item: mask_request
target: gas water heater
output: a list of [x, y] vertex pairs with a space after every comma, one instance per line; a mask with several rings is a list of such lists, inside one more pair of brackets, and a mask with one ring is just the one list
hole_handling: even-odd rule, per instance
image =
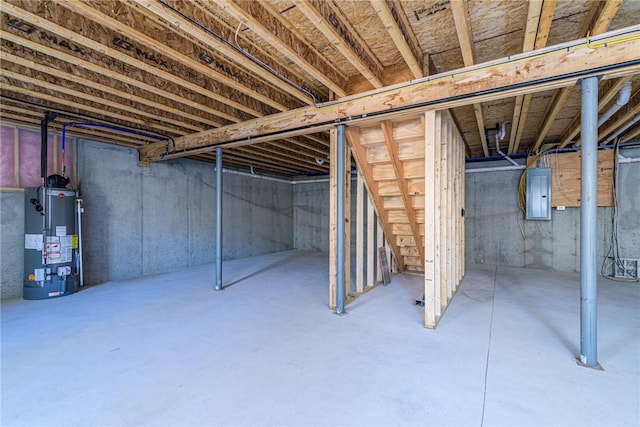
[[82, 200], [78, 198], [75, 190], [66, 188], [69, 180], [59, 175], [52, 175], [47, 178], [45, 186], [25, 188], [25, 242], [24, 265], [24, 299], [31, 300], [45, 299], [63, 296], [74, 293], [82, 283], [82, 270], [80, 229], [80, 220], [82, 209]]

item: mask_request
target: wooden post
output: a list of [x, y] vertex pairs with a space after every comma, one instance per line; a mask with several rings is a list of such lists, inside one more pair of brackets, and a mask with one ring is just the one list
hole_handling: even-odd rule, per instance
[[425, 253], [424, 266], [424, 298], [425, 302], [424, 311], [424, 326], [428, 328], [435, 328], [437, 320], [436, 313], [436, 309], [440, 304], [436, 300], [436, 288], [439, 286], [435, 280], [435, 272], [437, 264], [436, 255], [436, 205], [435, 201], [437, 197], [436, 176], [437, 176], [436, 147], [440, 143], [435, 139], [436, 119], [437, 111], [427, 111], [425, 115], [425, 214], [425, 244], [424, 249]]
[[448, 297], [447, 283], [449, 279], [447, 265], [447, 256], [449, 239], [448, 238], [448, 230], [449, 222], [446, 213], [447, 212], [449, 187], [448, 176], [449, 167], [448, 162], [448, 155], [447, 138], [449, 134], [448, 129], [448, 122], [445, 117], [444, 114], [440, 113], [441, 123], [442, 128], [439, 141], [441, 149], [441, 167], [440, 190], [440, 206], [438, 214], [440, 218], [440, 239], [441, 243], [440, 252], [440, 280], [441, 302], [442, 309], [444, 310], [449, 302]]
[[442, 131], [442, 112], [435, 112], [433, 120], [433, 129], [430, 131], [434, 146], [433, 153], [434, 157], [433, 184], [435, 193], [433, 198], [434, 208], [434, 212], [433, 239], [435, 243], [434, 262], [434, 284], [435, 288], [434, 292], [436, 305], [435, 310], [437, 320], [441, 316], [444, 305], [442, 300], [446, 298], [446, 292], [443, 297], [441, 290], [441, 283], [442, 279], [441, 268], [441, 256], [443, 245], [441, 225], [441, 212], [443, 200], [443, 195], [441, 190], [442, 184], [442, 149], [441, 145]]
[[447, 129], [448, 129], [446, 141], [448, 157], [447, 176], [447, 204], [446, 209], [447, 231], [447, 236], [448, 240], [447, 245], [447, 304], [451, 301], [456, 279], [453, 258], [455, 237], [454, 233], [453, 210], [452, 210], [454, 198], [453, 199], [454, 189], [453, 183], [454, 169], [454, 155], [453, 148], [454, 144], [453, 135], [453, 130], [454, 126], [452, 121], [447, 114]]
[[364, 182], [359, 169], [357, 170], [356, 189], [356, 270], [356, 292], [359, 293], [363, 292], [364, 288], [365, 273], [364, 266], [364, 232], [365, 228], [364, 215]]
[[375, 285], [376, 281], [375, 261], [376, 257], [375, 242], [375, 210], [369, 193], [367, 191], [367, 274], [366, 283], [367, 287], [371, 287]]
[[376, 222], [377, 226], [376, 235], [376, 246], [375, 253], [377, 269], [376, 268], [377, 274], [377, 280], [380, 281], [382, 280], [382, 272], [379, 258], [378, 253], [378, 248], [383, 247], [384, 245], [384, 235], [380, 219], [378, 215], [376, 215]]
[[330, 189], [329, 218], [330, 222], [329, 227], [329, 231], [330, 235], [329, 240], [329, 308], [333, 310], [336, 308], [336, 286], [337, 274], [336, 267], [337, 245], [336, 239], [337, 221], [336, 213], [337, 193], [337, 151], [336, 147], [337, 139], [337, 131], [331, 128], [330, 135]]

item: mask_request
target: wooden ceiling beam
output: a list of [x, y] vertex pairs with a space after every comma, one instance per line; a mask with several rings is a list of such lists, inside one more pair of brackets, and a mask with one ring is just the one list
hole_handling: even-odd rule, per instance
[[[603, 46], [595, 49], [587, 47], [579, 40], [566, 43], [538, 52], [516, 55], [473, 67], [439, 75], [434, 78], [425, 78], [406, 84], [351, 96], [317, 108], [306, 107], [202, 132], [176, 139], [177, 152], [166, 155], [164, 159], [192, 154], [199, 150], [206, 150], [216, 145], [233, 146], [247, 145], [328, 130], [340, 122], [349, 123], [380, 121], [392, 117], [404, 116], [432, 109], [445, 109], [519, 95], [575, 85], [576, 80], [592, 75], [601, 75], [605, 78], [613, 78], [638, 73], [640, 69], [636, 52], [640, 51], [640, 38], [630, 37], [611, 43], [617, 32], [602, 38]], [[158, 160], [165, 149], [164, 145], [154, 144], [140, 151], [144, 160]], [[635, 34], [640, 33], [640, 27], [636, 26], [635, 30]]]
[[[3, 72], [6, 76], [22, 80], [22, 76], [35, 85], [41, 85], [52, 91], [56, 91], [60, 88], [66, 88], [61, 80], [80, 84], [88, 88], [93, 89], [130, 101], [156, 109], [163, 109], [163, 105], [148, 100], [101, 84], [45, 65], [35, 63], [5, 52], [0, 52], [0, 60], [4, 61]], [[152, 112], [147, 112], [138, 108], [129, 107], [123, 102], [110, 101], [106, 98], [93, 97], [86, 92], [71, 91], [67, 93], [76, 97], [88, 99], [94, 98], [93, 102], [99, 102], [114, 108], [121, 109], [130, 113], [143, 116], [197, 132], [203, 130], [204, 126], [195, 126], [184, 120], [176, 120], [169, 117], [164, 117]], [[40, 78], [36, 79], [30, 79], [23, 73], [11, 72], [9, 63], [26, 67]], [[44, 72], [58, 80], [55, 84], [47, 83], [42, 76]], [[202, 123], [215, 128], [223, 125], [220, 123], [214, 123], [202, 119]], [[171, 114], [182, 115], [178, 109], [171, 109]]]
[[307, 143], [301, 142], [297, 140], [289, 138], [283, 139], [292, 144], [303, 148], [315, 154], [315, 157], [325, 160], [329, 153], [329, 151], [319, 149]]
[[[250, 60], [232, 47], [191, 22], [159, 2], [152, 2], [148, 0], [127, 0], [137, 6], [137, 10], [146, 10], [161, 18], [165, 27], [179, 34], [187, 34], [192, 40], [202, 43], [214, 51], [228, 58], [252, 74], [261, 78], [290, 96], [305, 104], [311, 104], [311, 97], [307, 94], [283, 84], [282, 80], [270, 73], [265, 71], [261, 66]], [[244, 86], [228, 76], [224, 76], [225, 82], [224, 84], [247, 95], [259, 100], [263, 103], [281, 111], [288, 110], [293, 105], [287, 104], [283, 101], [279, 102], [274, 101], [277, 97], [272, 94], [268, 96], [255, 90], [260, 86], [259, 82], [253, 87]], [[189, 2], [181, 2], [180, 9], [188, 14], [187, 8], [197, 6]], [[208, 69], [210, 74], [204, 74], [214, 78], [215, 74], [222, 76], [210, 67], [195, 63]], [[168, 54], [166, 46], [161, 44], [159, 50], [163, 54]]]
[[[100, 108], [93, 107], [56, 96], [7, 83], [0, 82], [0, 89], [3, 91], [9, 91], [37, 99], [53, 103], [64, 103], [65, 107], [71, 107], [83, 112], [89, 112], [97, 115], [110, 117], [120, 121], [121, 123], [134, 124], [146, 127], [144, 128], [151, 130], [147, 121], [116, 113]], [[185, 135], [185, 133], [172, 128], [159, 125], [154, 125], [153, 131], [162, 130], [174, 136]], [[42, 82], [34, 81], [37, 79], [32, 79], [22, 76], [22, 81], [29, 84], [31, 88], [36, 82], [42, 87]], [[54, 87], [53, 90], [63, 93], [68, 91], [61, 87]], [[86, 100], [88, 95], [82, 94]]]
[[402, 7], [397, 1], [391, 0], [371, 0], [371, 3], [394, 43], [415, 78], [420, 78], [424, 76], [423, 69], [423, 64], [424, 56], [421, 48]]
[[234, 147], [223, 150], [223, 156], [225, 157], [230, 155], [235, 157], [238, 160], [244, 160], [248, 166], [259, 167], [267, 167], [280, 172], [278, 173], [296, 174], [304, 170], [304, 168], [294, 166], [290, 166], [286, 163], [279, 162], [281, 163], [276, 164], [260, 155], [256, 155], [254, 150], [251, 149], [254, 147]]
[[279, 155], [274, 155], [274, 150], [272, 150], [267, 147], [262, 146], [262, 144], [258, 144], [250, 147], [238, 147], [234, 148], [235, 151], [244, 153], [243, 155], [251, 156], [251, 158], [269, 163], [275, 161], [277, 165], [288, 168], [292, 170], [302, 170], [320, 172], [326, 172], [326, 169], [311, 164], [306, 162], [297, 162]]
[[[136, 148], [149, 142], [148, 140], [136, 135], [119, 133], [115, 131], [110, 131], [106, 129], [94, 128], [88, 128], [69, 126], [65, 132], [69, 135], [77, 138], [92, 139], [101, 142], [130, 146]], [[7, 105], [4, 102], [0, 110], [0, 115], [7, 114], [3, 117], [10, 117], [14, 118], [21, 123], [27, 123], [32, 126], [39, 132], [41, 120], [46, 109], [38, 111]], [[54, 122], [50, 123], [50, 128], [55, 132], [61, 132], [64, 124], [74, 123], [74, 120], [62, 117], [58, 117]], [[10, 115], [6, 112], [16, 113]], [[15, 123], [15, 119], [11, 122]]]
[[[459, 1], [453, 1], [450, 3], [453, 16], [457, 35], [465, 68], [473, 65], [475, 61], [474, 57], [473, 38], [471, 29], [471, 25], [467, 2]], [[480, 103], [474, 103], [473, 106], [475, 116], [482, 145], [483, 152], [485, 157], [489, 156], [482, 106]]]
[[424, 259], [424, 247], [422, 243], [423, 240], [420, 231], [415, 208], [413, 206], [412, 199], [409, 194], [408, 183], [404, 176], [404, 166], [399, 157], [399, 150], [398, 143], [394, 141], [393, 134], [393, 125], [391, 121], [384, 121], [380, 123], [386, 146], [388, 150], [392, 167], [397, 178], [397, 182], [410, 226], [412, 234], [414, 238], [420, 259]]
[[566, 100], [570, 94], [574, 86], [567, 86], [555, 92], [550, 104], [546, 110], [548, 112], [538, 133], [538, 137], [535, 142], [531, 150], [535, 152], [539, 149], [543, 142], [557, 115], [562, 109]]
[[[61, 5], [92, 20], [97, 23], [142, 45], [153, 49], [160, 54], [201, 74], [247, 96], [255, 99], [280, 111], [288, 110], [291, 105], [284, 105], [284, 98], [276, 102], [277, 97], [273, 94], [263, 94], [256, 89], [260, 84], [256, 81], [254, 87], [242, 84], [232, 77], [220, 72], [206, 64], [199, 62], [188, 56], [171, 48], [164, 43], [139, 31], [100, 11], [80, 1], [74, 0], [59, 0]], [[219, 50], [226, 54], [231, 48], [227, 46], [226, 50], [218, 48], [221, 43], [215, 43], [210, 35], [189, 22], [180, 20], [181, 18], [164, 8], [158, 3], [145, 0], [132, 0], [140, 7], [134, 10], [147, 9], [168, 22], [168, 26], [173, 30], [177, 30], [175, 22], [180, 22], [179, 29], [194, 37], [198, 37], [212, 48]], [[253, 66], [246, 65], [254, 74], [270, 80], [271, 73], [265, 73], [263, 69], [254, 63]], [[233, 97], [231, 93], [227, 96], [223, 95], [224, 102], [228, 103], [233, 102]], [[308, 96], [305, 95], [305, 101], [308, 102]], [[278, 85], [283, 84], [278, 78]]]
[[633, 141], [635, 139], [639, 139], [637, 138], [640, 134], [640, 126], [637, 126], [636, 128], [632, 130], [628, 133], [622, 138], [622, 142], [625, 143]]
[[376, 89], [384, 86], [382, 81], [383, 67], [357, 33], [351, 29], [346, 20], [329, 0], [295, 0], [294, 2], [297, 7], [309, 20], [329, 41], [369, 82]]
[[[529, 0], [525, 29], [525, 33], [522, 51], [527, 52], [533, 50], [540, 49], [546, 46], [555, 10], [557, 4], [557, 0]], [[514, 112], [511, 124], [511, 129], [508, 150], [508, 154], [512, 154], [518, 152], [532, 98], [531, 94], [516, 96], [514, 104]]]
[[[595, 2], [593, 7], [597, 8], [591, 21], [586, 21], [589, 29], [584, 36], [594, 36], [604, 33], [607, 29], [622, 3], [622, 0], [608, 0], [603, 2]], [[568, 96], [572, 88], [566, 87], [559, 90], [560, 93], [556, 93], [552, 99], [551, 103], [547, 109], [548, 113], [543, 122], [543, 124], [536, 140], [533, 150], [537, 150], [546, 136], [556, 118], [557, 114], [561, 111]]]
[[324, 165], [319, 165], [315, 162], [315, 158], [313, 155], [309, 155], [298, 150], [293, 149], [287, 146], [280, 141], [272, 141], [266, 143], [254, 145], [250, 147], [258, 147], [263, 151], [274, 155], [276, 160], [281, 158], [289, 162], [293, 161], [293, 164], [300, 166], [309, 166], [310, 169], [321, 171], [328, 171], [328, 166]]
[[[316, 159], [319, 158], [317, 154], [308, 151], [309, 147], [301, 143], [298, 145], [293, 143], [298, 141], [288, 139], [284, 139], [278, 141], [265, 143], [265, 145], [273, 147], [275, 152], [286, 157], [318, 166], [328, 169], [325, 165], [319, 165]], [[325, 162], [327, 160], [325, 156]]]
[[[48, 93], [52, 93], [56, 92], [70, 96], [72, 99], [66, 100], [61, 97], [53, 97], [46, 95], [48, 100], [54, 102], [72, 102], [76, 100], [88, 101], [103, 106], [102, 115], [110, 115], [123, 121], [127, 121], [166, 132], [181, 135], [188, 134], [178, 128], [164, 126], [161, 122], [164, 121], [168, 123], [173, 122], [176, 126], [183, 127], [182, 122], [165, 119], [160, 121], [157, 115], [140, 110], [136, 108], [130, 107], [124, 104], [108, 100], [103, 97], [91, 95], [91, 94], [67, 88], [59, 83], [53, 84], [41, 79], [32, 78], [20, 73], [16, 73], [5, 68], [2, 72], [2, 76], [8, 78], [25, 83], [30, 87], [43, 89]], [[132, 116], [127, 116], [120, 113], [112, 113], [113, 110], [125, 112], [134, 115]], [[82, 109], [88, 109], [88, 106], [74, 102], [77, 105], [82, 105]], [[139, 119], [134, 116], [143, 116], [148, 119]], [[92, 108], [94, 113], [100, 109]]]
[[[627, 82], [631, 79], [631, 76], [627, 76], [619, 79], [613, 84], [600, 100], [598, 104], [598, 112], [601, 112], [610, 101], [616, 96], [617, 96], [620, 90], [624, 85]], [[563, 133], [560, 139], [560, 148], [564, 148], [571, 143], [580, 132], [581, 128], [581, 118], [578, 114]]]
[[345, 90], [347, 81], [346, 77], [330, 66], [318, 52], [308, 46], [297, 37], [284, 25], [265, 9], [261, 3], [256, 1], [218, 0], [214, 4], [245, 25], [260, 38], [281, 52], [285, 53], [298, 66], [329, 89], [341, 97], [348, 95]]
[[201, 86], [174, 75], [168, 72], [125, 54], [119, 51], [67, 29], [53, 22], [47, 20], [21, 8], [3, 1], [0, 4], [0, 11], [4, 12], [10, 15], [32, 24], [56, 35], [73, 41], [74, 44], [93, 50], [123, 63], [128, 64], [145, 72], [149, 72], [169, 82], [183, 87], [196, 93], [199, 93], [210, 99], [237, 109], [253, 116], [260, 116], [264, 114], [243, 104], [206, 89]]
[[[96, 65], [90, 62], [65, 53], [17, 36], [6, 31], [2, 32], [2, 38], [15, 44], [48, 56], [52, 59], [57, 59], [72, 65], [78, 70], [83, 69], [140, 89], [140, 90], [152, 93], [166, 99], [166, 101], [173, 104], [179, 103], [188, 108], [193, 109], [232, 122], [238, 122], [242, 120], [223, 112], [199, 103], [188, 98], [166, 91], [161, 88], [154, 86], [125, 74], [121, 74], [109, 69]], [[189, 114], [184, 117], [191, 117], [205, 123], [211, 123], [211, 126], [217, 126], [216, 123], [223, 124], [222, 122], [210, 120], [202, 117]], [[164, 107], [168, 107], [163, 103], [155, 103]], [[183, 107], [180, 111], [187, 115]], [[42, 64], [38, 63], [38, 67]]]

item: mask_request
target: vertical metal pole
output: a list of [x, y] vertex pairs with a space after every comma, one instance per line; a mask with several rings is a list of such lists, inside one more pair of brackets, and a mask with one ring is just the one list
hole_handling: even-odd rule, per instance
[[336, 285], [336, 314], [340, 315], [345, 314], [345, 180], [346, 176], [345, 165], [345, 125], [337, 125], [337, 147], [336, 151], [337, 155], [336, 163], [337, 175], [337, 216], [337, 225], [336, 229], [337, 234], [336, 243], [337, 244], [336, 267], [337, 276]]
[[222, 148], [217, 146], [216, 151], [216, 275], [215, 290], [217, 291], [222, 290], [222, 196], [223, 192], [222, 163]]
[[581, 319], [580, 357], [579, 364], [593, 368], [600, 368], [597, 358], [597, 214], [597, 159], [598, 127], [598, 77], [590, 77], [582, 80], [582, 97], [581, 128], [582, 148], [581, 171], [581, 215], [580, 236], [581, 240], [580, 257], [581, 285]]

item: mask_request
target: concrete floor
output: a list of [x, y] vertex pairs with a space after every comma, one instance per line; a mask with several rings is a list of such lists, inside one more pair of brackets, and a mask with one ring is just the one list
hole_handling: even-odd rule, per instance
[[389, 287], [378, 287], [350, 304], [346, 317], [335, 316], [326, 307], [327, 256], [306, 252], [285, 252], [225, 263], [225, 281], [233, 285], [218, 294], [212, 290], [213, 266], [89, 287], [72, 296], [46, 301], [3, 300], [2, 305], [2, 426], [116, 426], [277, 425], [282, 426], [477, 425], [640, 425], [640, 285], [601, 281], [599, 293], [599, 359], [605, 371], [580, 368], [572, 360], [579, 350], [579, 290], [578, 275], [484, 265], [469, 266], [467, 276], [436, 331], [423, 329], [420, 309], [412, 304], [421, 294], [421, 277], [396, 275]]

